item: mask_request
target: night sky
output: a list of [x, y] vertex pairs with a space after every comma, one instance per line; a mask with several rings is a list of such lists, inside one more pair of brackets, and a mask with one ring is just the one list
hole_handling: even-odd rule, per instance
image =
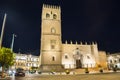
[[43, 2], [45, 4], [55, 5], [59, 5], [61, 6], [62, 22], [62, 40], [63, 44], [67, 39], [70, 43], [70, 40], [72, 40], [74, 44], [76, 40], [78, 42], [82, 41], [83, 43], [87, 42], [90, 43], [93, 41], [98, 43], [98, 46], [99, 50], [103, 50], [107, 52], [113, 53], [116, 52], [120, 52], [120, 7], [119, 2], [116, 1], [118, 0], [0, 0], [0, 31], [1, 31], [4, 14], [5, 13], [7, 13], [7, 18], [6, 22], [4, 35], [3, 44], [4, 47], [10, 47], [12, 40], [12, 34], [14, 33], [18, 36], [15, 38], [14, 47], [14, 52], [30, 53], [35, 55], [39, 55], [40, 45], [41, 22], [41, 14]]

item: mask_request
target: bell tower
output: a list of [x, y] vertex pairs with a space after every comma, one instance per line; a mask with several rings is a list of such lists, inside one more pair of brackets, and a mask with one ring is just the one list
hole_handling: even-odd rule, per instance
[[41, 51], [40, 56], [40, 66], [41, 70], [47, 71], [51, 70], [50, 71], [54, 69], [59, 69], [61, 66], [61, 52], [62, 54], [61, 46], [62, 42], [61, 44], [61, 11], [60, 6], [46, 5], [44, 4], [42, 8], [42, 17], [40, 18], [42, 18], [41, 22], [42, 20], [41, 27], [41, 46], [40, 53]]

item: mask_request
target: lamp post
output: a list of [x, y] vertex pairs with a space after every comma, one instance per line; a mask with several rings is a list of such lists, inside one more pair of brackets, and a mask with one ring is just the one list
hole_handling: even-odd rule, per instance
[[5, 13], [3, 22], [1, 34], [0, 46], [0, 50], [2, 47], [2, 43], [4, 31], [5, 24], [6, 20], [7, 14]]
[[[13, 50], [14, 40], [16, 36], [14, 33], [12, 36], [12, 42], [10, 48], [11, 46], [11, 50], [13, 53]], [[15, 63], [14, 68], [10, 67], [9, 66], [9, 70], [14, 70], [15, 70], [16, 66], [16, 65]], [[12, 72], [13, 72], [14, 71], [12, 71]]]
[[14, 40], [16, 36], [17, 35], [13, 34], [12, 39], [11, 47], [11, 51], [13, 51], [14, 41]]

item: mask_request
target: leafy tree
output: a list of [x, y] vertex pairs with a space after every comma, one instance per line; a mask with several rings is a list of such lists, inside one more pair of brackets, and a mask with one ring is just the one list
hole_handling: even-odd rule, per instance
[[3, 74], [6, 66], [7, 67], [14, 65], [12, 64], [14, 64], [14, 60], [15, 56], [13, 52], [12, 52], [10, 48], [8, 48], [2, 47], [0, 50], [0, 62], [2, 69], [2, 78], [4, 75]]
[[38, 69], [38, 67], [36, 67], [32, 66], [31, 69], [34, 70]]

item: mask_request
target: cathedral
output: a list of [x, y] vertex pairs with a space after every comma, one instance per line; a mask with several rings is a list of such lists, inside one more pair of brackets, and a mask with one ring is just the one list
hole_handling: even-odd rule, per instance
[[46, 71], [54, 70], [58, 71], [62, 69], [72, 69], [89, 68], [94, 68], [98, 66], [103, 66], [101, 67], [106, 68], [107, 66], [106, 57], [106, 53], [104, 51], [100, 51], [99, 52], [97, 43], [93, 42], [91, 44], [80, 42], [73, 43], [72, 41], [68, 43], [67, 41], [64, 43], [62, 43], [62, 39], [61, 22], [61, 7], [59, 6], [49, 5], [43, 4], [42, 10], [41, 21], [41, 41], [40, 58], [40, 69]]

